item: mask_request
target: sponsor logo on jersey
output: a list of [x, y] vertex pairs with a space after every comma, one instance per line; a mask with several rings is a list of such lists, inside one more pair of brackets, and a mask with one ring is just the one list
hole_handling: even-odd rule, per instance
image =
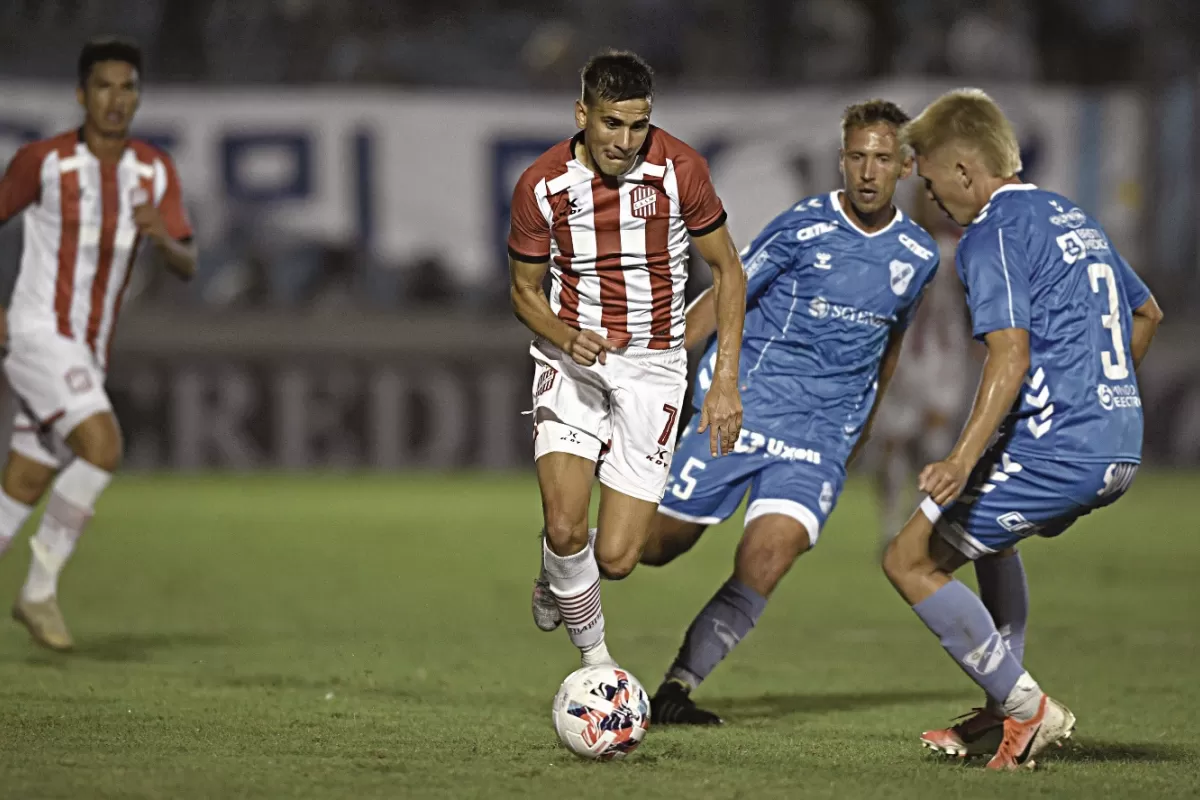
[[932, 251], [922, 246], [906, 234], [902, 232], [898, 238], [901, 244], [921, 259], [927, 261], [933, 258], [934, 254]]
[[825, 252], [818, 252], [816, 255], [817, 261], [813, 266], [818, 269], [828, 270], [832, 267], [830, 254]]
[[1106, 384], [1098, 384], [1097, 389], [1097, 395], [1100, 405], [1104, 410], [1109, 411], [1120, 408], [1140, 408], [1142, 404], [1136, 385], [1130, 384], [1125, 384], [1114, 386], [1110, 386]]
[[809, 301], [809, 315], [817, 319], [841, 319], [851, 323], [873, 327], [885, 327], [891, 324], [891, 319], [871, 311], [859, 309], [852, 306], [834, 304], [821, 297], [816, 297]]
[[634, 216], [643, 219], [647, 219], [655, 216], [657, 193], [654, 187], [646, 185], [639, 185], [632, 190], [631, 197], [631, 211]]
[[890, 285], [893, 292], [898, 296], [903, 295], [908, 288], [915, 273], [913, 265], [906, 262], [902, 262], [898, 260], [892, 260], [889, 265], [890, 273]]
[[1049, 221], [1056, 226], [1074, 229], [1082, 227], [1087, 221], [1086, 214], [1078, 208], [1073, 208], [1066, 212], [1054, 215], [1049, 218]]
[[796, 235], [797, 241], [808, 241], [837, 229], [837, 224], [828, 222], [821, 222], [799, 230]]
[[788, 461], [802, 461], [817, 465], [821, 464], [821, 453], [813, 449], [789, 445], [785, 440], [774, 437], [769, 437], [758, 432], [749, 430], [743, 427], [734, 448], [734, 453], [752, 454], [764, 449], [767, 454]]

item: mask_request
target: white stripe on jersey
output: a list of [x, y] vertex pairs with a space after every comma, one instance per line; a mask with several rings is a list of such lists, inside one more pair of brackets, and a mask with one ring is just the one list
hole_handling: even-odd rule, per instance
[[578, 210], [570, 216], [570, 232], [573, 252], [572, 269], [579, 277], [577, 285], [579, 321], [580, 328], [601, 331], [602, 309], [599, 277], [595, 267], [598, 257], [591, 181], [583, 181], [570, 186], [569, 197], [573, 208]]
[[650, 331], [652, 326], [652, 293], [649, 269], [645, 268], [647, 260], [646, 249], [646, 220], [632, 215], [632, 193], [640, 184], [624, 181], [619, 188], [620, 216], [621, 265], [625, 267], [643, 265], [642, 269], [627, 269], [623, 271], [627, 309], [626, 324], [628, 331]]
[[1010, 323], [1012, 327], [1016, 327], [1011, 285], [1009, 277], [1004, 247], [1003, 236], [1003, 229], [998, 230], [999, 249], [1006, 285], [1010, 316]]
[[688, 276], [686, 265], [690, 243], [689, 234], [686, 226], [682, 221], [681, 197], [676, 170], [673, 159], [667, 159], [665, 173], [663, 177], [663, 187], [670, 203], [670, 215], [672, 222], [668, 230], [668, 248], [672, 283], [672, 321], [671, 334], [673, 340], [681, 341], [684, 335], [686, 318], [683, 313], [685, 292]]

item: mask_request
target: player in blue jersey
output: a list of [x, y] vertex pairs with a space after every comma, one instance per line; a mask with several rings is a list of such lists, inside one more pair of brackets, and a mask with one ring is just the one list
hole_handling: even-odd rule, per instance
[[[888, 578], [968, 676], [987, 692], [988, 706], [960, 725], [921, 736], [927, 747], [960, 756], [995, 752], [987, 767], [1007, 770], [1031, 765], [1040, 751], [1072, 735], [1076, 717], [1063, 705], [1047, 697], [1022, 665], [1028, 601], [1024, 571], [1013, 547], [1028, 536], [1058, 536], [1080, 517], [1115, 501], [1129, 488], [1140, 462], [1143, 420], [1135, 369], [1145, 356], [1162, 315], [1151, 293], [1117, 251], [1099, 224], [1065, 197], [1021, 182], [1018, 144], [1010, 124], [994, 101], [978, 90], [959, 90], [940, 97], [903, 130], [931, 195], [951, 218], [967, 228], [957, 250], [957, 268], [967, 293], [974, 335], [986, 343], [987, 357], [970, 417], [948, 457], [923, 469], [918, 486], [929, 496], [884, 552], [883, 566]], [[982, 598], [952, 577], [955, 569], [974, 560]]]
[[[848, 461], [864, 442], [875, 407], [895, 369], [905, 329], [939, 263], [934, 240], [892, 204], [897, 181], [911, 173], [912, 161], [901, 149], [898, 130], [909, 118], [893, 103], [877, 100], [850, 107], [843, 116], [840, 158], [845, 189], [803, 200], [774, 219], [742, 254], [747, 276], [747, 304], [740, 363], [744, 423], [733, 453], [717, 458], [689, 426], [675, 452], [667, 488], [641, 562], [663, 566], [689, 549], [708, 527], [731, 516], [749, 491], [744, 531], [731, 576], [690, 625], [678, 655], [651, 702], [655, 724], [720, 724], [719, 716], [696, 706], [690, 694], [756, 623], [772, 591], [799, 555], [814, 545], [842, 490]], [[702, 295], [687, 313], [687, 344], [700, 344], [716, 329], [712, 295]], [[711, 383], [715, 352], [711, 345], [702, 359], [694, 387], [694, 404], [699, 408]]]

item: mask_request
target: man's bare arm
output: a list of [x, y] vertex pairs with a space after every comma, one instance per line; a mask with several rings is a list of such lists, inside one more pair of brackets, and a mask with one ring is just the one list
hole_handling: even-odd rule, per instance
[[551, 308], [542, 287], [543, 281], [550, 262], [533, 263], [517, 260], [509, 257], [510, 278], [510, 299], [514, 313], [519, 320], [536, 335], [548, 341], [570, 355], [578, 363], [588, 366], [598, 361], [605, 364], [605, 353], [615, 348], [609, 341], [591, 331], [580, 331], [571, 327], [558, 318]]
[[1018, 328], [1008, 328], [988, 333], [985, 338], [988, 351], [980, 384], [969, 419], [950, 455], [942, 461], [927, 466], [920, 476], [920, 489], [929, 493], [939, 505], [945, 505], [961, 492], [970, 473], [1015, 402], [1030, 365], [1028, 330]]
[[714, 456], [732, 451], [741, 430], [742, 408], [738, 386], [740, 352], [746, 305], [746, 279], [743, 267], [726, 226], [722, 225], [717, 230], [693, 240], [702, 257], [709, 263], [713, 277], [712, 294], [714, 298], [718, 344], [712, 382], [701, 410], [698, 432], [702, 432], [711, 425], [710, 450]]
[[1139, 367], [1149, 348], [1163, 317], [1163, 312], [1152, 295], [1150, 298], [1133, 312], [1133, 329], [1131, 333], [1131, 354], [1135, 369]]
[[685, 349], [691, 350], [706, 340], [718, 329], [716, 299], [713, 291], [710, 287], [696, 297], [686, 310], [685, 337], [684, 343]]

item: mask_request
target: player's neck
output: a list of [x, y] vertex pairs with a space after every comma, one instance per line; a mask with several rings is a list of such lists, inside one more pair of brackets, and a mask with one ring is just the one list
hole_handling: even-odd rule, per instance
[[128, 134], [116, 135], [108, 135], [97, 130], [85, 121], [83, 128], [83, 139], [89, 151], [102, 162], [114, 162], [119, 161], [128, 143]]
[[875, 233], [884, 228], [892, 221], [896, 213], [895, 205], [890, 204], [876, 212], [865, 214], [861, 213], [849, 200], [846, 192], [842, 190], [839, 194], [839, 203], [848, 219], [865, 233]]
[[978, 207], [973, 217], [977, 215], [989, 203], [996, 192], [1004, 186], [1019, 185], [1025, 183], [1021, 178], [1015, 176], [1007, 178], [991, 177], [983, 179], [976, 184], [975, 200]]

